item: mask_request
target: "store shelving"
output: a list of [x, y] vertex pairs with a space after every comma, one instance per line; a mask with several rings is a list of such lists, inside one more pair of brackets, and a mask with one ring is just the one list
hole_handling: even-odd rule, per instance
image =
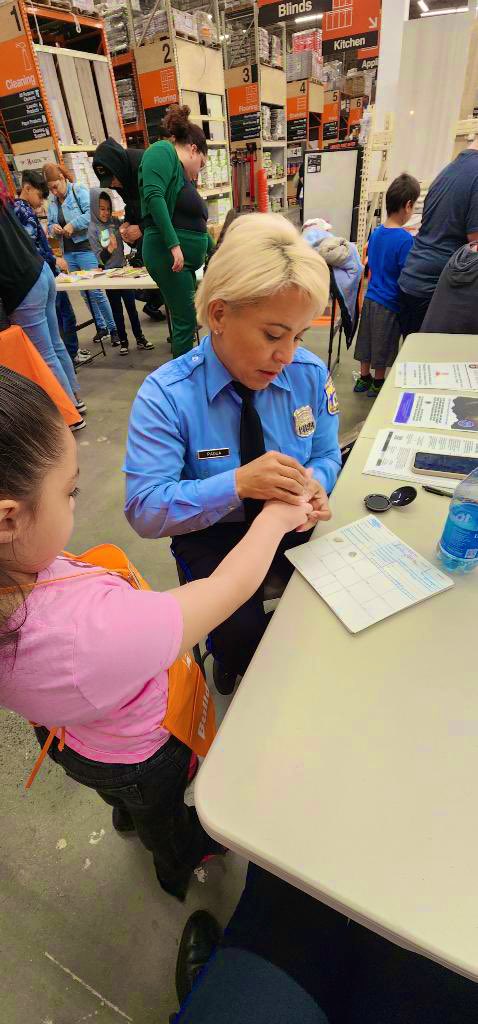
[[265, 168], [268, 181], [268, 189], [281, 187], [280, 196], [275, 193], [273, 207], [284, 211], [287, 207], [286, 162], [286, 84], [285, 65], [286, 37], [284, 24], [267, 29], [259, 28], [257, 5], [243, 4], [222, 12], [222, 32], [228, 103], [229, 133], [233, 166], [234, 204], [237, 209], [255, 207], [258, 194], [257, 172]]

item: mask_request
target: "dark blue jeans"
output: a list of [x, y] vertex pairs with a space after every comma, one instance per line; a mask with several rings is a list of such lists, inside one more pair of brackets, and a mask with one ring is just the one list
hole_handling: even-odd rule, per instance
[[66, 291], [57, 291], [56, 302], [56, 309], [60, 333], [63, 341], [72, 361], [74, 361], [79, 349], [79, 342], [77, 332], [77, 323], [75, 314], [69, 297]]
[[300, 1024], [475, 1024], [478, 1020], [478, 985], [440, 966], [426, 958], [402, 949], [257, 867], [250, 865], [242, 897], [226, 931], [222, 947], [210, 960], [176, 1019], [179, 1024]]
[[142, 334], [141, 327], [136, 307], [136, 302], [135, 291], [132, 289], [107, 289], [106, 294], [110, 304], [118, 333], [121, 340], [127, 340], [127, 334], [122, 305], [124, 303], [131, 325], [134, 336], [138, 341]]
[[[158, 881], [170, 886], [187, 877], [210, 849], [211, 841], [202, 828], [194, 808], [187, 807], [184, 802], [191, 750], [172, 736], [152, 757], [143, 762], [132, 764], [106, 763], [86, 759], [66, 746], [61, 753], [55, 739], [48, 754], [72, 779], [96, 791], [105, 802], [131, 817], [139, 837], [143, 844], [153, 855]], [[38, 726], [35, 731], [42, 747], [48, 735], [48, 730]]]

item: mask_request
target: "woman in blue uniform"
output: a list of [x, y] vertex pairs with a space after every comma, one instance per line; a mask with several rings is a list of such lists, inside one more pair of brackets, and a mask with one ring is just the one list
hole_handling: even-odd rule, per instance
[[[329, 272], [323, 260], [300, 236], [294, 227], [280, 215], [251, 214], [234, 222], [210, 264], [197, 294], [198, 321], [211, 329], [198, 347], [152, 373], [141, 386], [131, 413], [126, 458], [126, 515], [131, 525], [144, 538], [172, 537], [175, 556], [188, 580], [207, 577], [243, 534], [265, 500], [275, 497], [294, 504], [307, 494], [314, 510], [308, 525], [331, 518], [327, 499], [342, 465], [338, 440], [338, 410], [334, 386], [322, 361], [302, 345], [304, 332], [325, 307], [329, 292]], [[237, 675], [243, 675], [267, 625], [262, 589], [211, 635], [215, 664], [215, 682], [221, 692], [232, 692]], [[273, 572], [285, 585], [293, 569], [282, 553], [309, 534], [287, 536], [273, 564]]]

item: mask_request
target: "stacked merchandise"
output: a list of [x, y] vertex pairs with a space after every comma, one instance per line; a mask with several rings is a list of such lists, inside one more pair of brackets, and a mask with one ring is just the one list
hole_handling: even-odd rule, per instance
[[74, 0], [73, 6], [81, 12], [89, 14], [95, 14], [96, 9], [94, 0]]
[[282, 44], [281, 40], [278, 36], [271, 34], [270, 39], [270, 60], [272, 65], [276, 67], [282, 68], [283, 66]]
[[269, 193], [269, 203], [270, 211], [278, 213], [282, 211], [283, 205], [281, 196], [280, 192], [278, 193]]
[[323, 64], [322, 79], [324, 85], [328, 91], [337, 90], [341, 88], [343, 75], [343, 63], [338, 60]]
[[116, 83], [122, 118], [125, 124], [129, 124], [137, 122], [139, 118], [138, 113], [137, 101], [133, 79], [130, 76], [122, 79], [117, 79]]
[[208, 190], [220, 187], [222, 185], [228, 185], [229, 180], [226, 148], [212, 148], [208, 153], [207, 161], [205, 166], [201, 171], [198, 177], [198, 184], [201, 189]]
[[109, 50], [112, 55], [118, 55], [127, 52], [132, 44], [130, 44], [128, 14], [126, 5], [118, 4], [114, 10], [108, 6], [103, 5], [103, 14], [106, 34]]
[[208, 220], [210, 224], [218, 225], [222, 225], [228, 212], [231, 208], [231, 202], [229, 196], [225, 197], [219, 197], [208, 201]]
[[267, 30], [263, 27], [259, 27], [258, 31], [259, 45], [259, 59], [268, 63], [270, 58], [270, 49], [269, 34]]
[[198, 10], [195, 15], [199, 42], [200, 41], [208, 45], [214, 45], [218, 43], [218, 37], [217, 28], [213, 20], [212, 15], [204, 11]]
[[297, 53], [309, 50], [317, 53], [318, 57], [322, 58], [322, 31], [318, 29], [304, 30], [306, 31], [297, 32], [292, 35], [292, 49], [293, 53]]
[[99, 182], [93, 170], [92, 163], [92, 158], [85, 152], [71, 152], [63, 154], [66, 167], [73, 172], [75, 182], [89, 188], [99, 186]]
[[272, 153], [267, 150], [263, 150], [263, 166], [266, 171], [267, 179], [274, 178], [282, 179], [284, 176], [284, 164], [279, 160], [274, 162]]
[[298, 81], [304, 79], [314, 79], [319, 82], [323, 79], [323, 70], [322, 59], [314, 50], [304, 50], [300, 52], [287, 53], [287, 82]]
[[263, 139], [267, 140], [271, 140], [272, 137], [271, 132], [271, 108], [263, 103], [261, 106], [261, 113], [262, 135]]
[[270, 108], [271, 126], [271, 140], [281, 140], [286, 138], [286, 112], [284, 108], [276, 107]]
[[250, 30], [249, 32], [240, 27], [232, 27], [229, 30], [230, 37], [228, 43], [228, 64], [230, 68], [255, 63], [255, 58], [254, 35]]
[[345, 95], [352, 98], [360, 97], [366, 95], [370, 97], [372, 89], [372, 74], [354, 68], [348, 71], [346, 76], [342, 84], [342, 90]]

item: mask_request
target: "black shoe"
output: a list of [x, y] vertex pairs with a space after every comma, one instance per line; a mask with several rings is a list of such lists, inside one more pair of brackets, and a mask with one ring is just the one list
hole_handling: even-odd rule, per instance
[[143, 335], [136, 338], [137, 348], [140, 350], [153, 350], [154, 348], [153, 344]]
[[123, 356], [128, 355], [129, 349], [129, 344], [127, 339], [121, 339], [120, 350], [120, 356]]
[[112, 814], [112, 825], [119, 834], [135, 833], [136, 829], [133, 820], [127, 811], [117, 806], [114, 806]]
[[104, 342], [108, 340], [110, 336], [109, 332], [106, 328], [103, 329], [99, 328], [93, 339], [93, 343], [99, 344], [101, 340]]
[[213, 677], [215, 686], [218, 692], [223, 695], [229, 695], [233, 692], [237, 678], [237, 673], [231, 672], [224, 669], [218, 661], [214, 658], [213, 667]]
[[176, 969], [176, 989], [180, 1006], [191, 991], [198, 975], [209, 959], [215, 948], [220, 942], [222, 938], [222, 931], [216, 920], [206, 911], [199, 910], [192, 914], [185, 926], [181, 939], [178, 953]]
[[121, 341], [119, 335], [117, 331], [111, 331], [111, 343], [112, 347], [119, 347], [121, 343]]
[[158, 307], [154, 307], [151, 303], [147, 302], [143, 308], [143, 312], [152, 319], [158, 322], [162, 322], [166, 320], [166, 316], [162, 313]]

